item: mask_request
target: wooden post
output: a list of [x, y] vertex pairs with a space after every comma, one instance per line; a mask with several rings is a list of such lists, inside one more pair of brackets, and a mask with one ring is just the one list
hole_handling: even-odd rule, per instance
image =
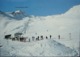
[[[80, 31], [79, 33], [79, 51], [80, 49]], [[79, 52], [79, 57], [80, 55], [80, 50]]]
[[69, 37], [71, 40], [71, 33], [69, 33]]
[[80, 31], [79, 33], [79, 40], [80, 38]]
[[1, 48], [2, 46], [0, 42], [0, 44], [0, 57], [1, 57]]

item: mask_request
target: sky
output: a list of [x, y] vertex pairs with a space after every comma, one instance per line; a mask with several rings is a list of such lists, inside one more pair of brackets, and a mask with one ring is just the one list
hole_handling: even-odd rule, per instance
[[79, 5], [80, 4], [80, 0], [0, 0], [0, 10], [6, 12], [12, 12], [16, 10], [21, 10], [25, 12], [25, 13], [29, 15], [42, 16], [55, 15], [64, 13], [74, 6], [77, 5]]

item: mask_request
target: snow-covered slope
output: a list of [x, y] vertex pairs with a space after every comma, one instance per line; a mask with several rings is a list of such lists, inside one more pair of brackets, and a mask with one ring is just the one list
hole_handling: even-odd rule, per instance
[[[77, 52], [75, 50], [65, 46], [66, 45], [63, 45], [59, 43], [54, 40], [50, 39], [51, 40], [46, 40], [45, 38], [45, 40], [34, 42], [21, 43], [16, 41], [11, 42], [13, 41], [8, 41], [9, 44], [5, 43], [7, 44], [4, 46], [3, 46], [2, 50], [3, 48], [2, 52], [3, 57], [4, 55], [9, 56], [77, 56]], [[3, 50], [5, 50], [5, 48], [7, 49], [5, 53]], [[3, 54], [3, 52], [4, 52], [4, 53]], [[6, 54], [6, 52], [7, 52], [7, 53]]]
[[[21, 20], [16, 20], [7, 16], [4, 15], [4, 16], [0, 14], [0, 42], [3, 46], [2, 48], [2, 52], [0, 53], [4, 53], [1, 55], [6, 55], [17, 56], [15, 55], [24, 56], [28, 55], [32, 56], [34, 55], [35, 56], [63, 56], [61, 55], [66, 56], [74, 56], [78, 54], [79, 54], [80, 49], [79, 44], [80, 40], [79, 42], [80, 36], [79, 38], [80, 34], [79, 36], [80, 30], [80, 18], [79, 20], [80, 16], [79, 17], [80, 13], [80, 5], [76, 5], [78, 6], [75, 6], [69, 10], [65, 13], [60, 15], [44, 16], [40, 16], [34, 17], [36, 16], [26, 17]], [[15, 35], [13, 34], [17, 32], [22, 32], [24, 37], [27, 37], [31, 38], [32, 36], [36, 36], [35, 37], [43, 35], [45, 39], [45, 36], [53, 35], [52, 36], [52, 38], [53, 39], [49, 40], [44, 39], [44, 40], [37, 42], [39, 41], [35, 42], [37, 41], [33, 42], [34, 41], [27, 43], [29, 42], [25, 42], [25, 43], [15, 41], [15, 42], [9, 40], [7, 43], [7, 40], [4, 39], [4, 35], [9, 34]], [[61, 39], [58, 39], [58, 35], [61, 35]], [[71, 40], [69, 37], [69, 33], [71, 33]], [[21, 11], [16, 11], [19, 12]], [[8, 42], [8, 46], [7, 44]]]

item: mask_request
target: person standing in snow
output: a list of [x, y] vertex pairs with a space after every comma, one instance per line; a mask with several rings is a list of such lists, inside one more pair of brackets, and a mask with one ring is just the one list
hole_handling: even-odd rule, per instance
[[38, 40], [39, 40], [39, 36], [35, 39]]
[[52, 36], [53, 35], [50, 35], [50, 40]]
[[33, 35], [32, 38], [33, 42], [35, 38]]
[[43, 40], [43, 35], [41, 35], [41, 40]]
[[47, 35], [46, 38], [47, 39], [48, 39]]
[[58, 35], [58, 39], [60, 39], [60, 35]]
[[29, 37], [29, 41], [30, 43], [30, 39]]

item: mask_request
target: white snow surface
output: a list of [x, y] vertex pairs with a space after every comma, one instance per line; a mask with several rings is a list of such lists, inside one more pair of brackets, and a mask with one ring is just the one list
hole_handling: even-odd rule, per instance
[[[36, 16], [26, 17], [21, 20], [18, 20], [12, 19], [4, 15], [4, 16], [0, 14], [0, 45], [2, 45], [2, 47], [0, 47], [1, 53], [0, 51], [2, 57], [3, 56], [76, 56], [74, 57], [79, 56], [80, 46], [79, 48], [80, 44], [79, 46], [80, 39], [79, 41], [80, 37], [80, 5], [76, 5], [78, 6], [75, 6], [70, 9], [65, 13], [57, 15], [45, 16]], [[16, 33], [17, 32], [22, 32], [24, 37], [28, 37], [31, 38], [32, 36], [36, 36], [35, 37], [43, 35], [45, 39], [45, 36], [48, 36], [49, 38], [49, 35], [52, 35], [52, 38], [50, 39], [46, 39], [38, 41], [32, 41], [31, 39], [31, 42], [22, 42], [16, 41], [6, 40], [5, 41], [4, 36], [8, 34], [12, 34], [14, 37], [14, 33]], [[58, 35], [61, 35], [61, 39], [58, 39]], [[71, 38], [69, 38], [69, 33], [71, 33]]]

